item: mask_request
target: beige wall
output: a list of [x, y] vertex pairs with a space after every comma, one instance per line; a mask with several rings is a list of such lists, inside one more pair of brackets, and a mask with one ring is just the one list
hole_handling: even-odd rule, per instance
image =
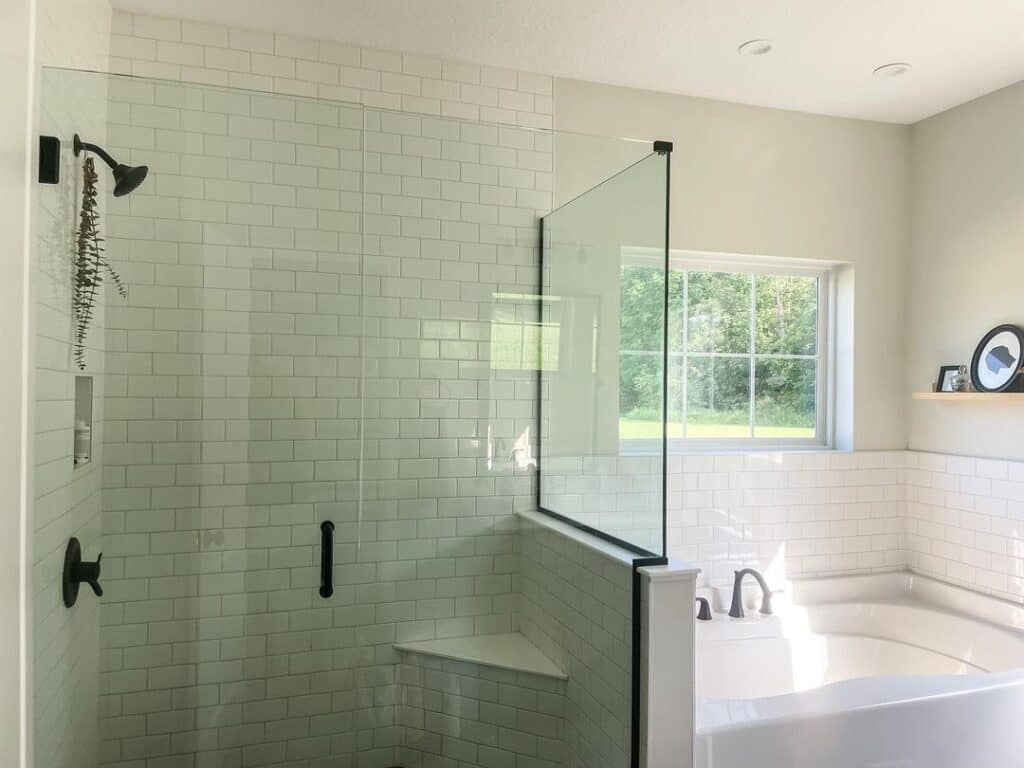
[[[914, 125], [912, 133], [913, 201], [909, 297], [909, 390], [928, 390], [941, 364], [969, 363], [975, 346], [987, 329], [1004, 322], [1024, 324], [1024, 144], [1024, 83], [1019, 83]], [[1024, 459], [1024, 415], [1019, 404], [994, 400], [990, 402], [954, 403], [914, 402], [909, 406], [910, 448], [922, 450], [1014, 459]]]
[[[672, 247], [676, 248], [850, 262], [855, 270], [853, 437], [857, 449], [901, 448], [906, 446], [904, 269], [909, 211], [909, 131], [908, 127], [818, 116], [568, 80], [555, 81], [555, 130], [674, 141], [671, 194]], [[572, 156], [555, 150], [555, 201], [567, 199], [622, 166], [622, 156], [605, 153], [609, 168], [574, 168]]]
[[48, 66], [103, 71], [108, 68], [110, 49], [111, 21], [112, 12], [109, 0], [37, 0], [36, 63]]

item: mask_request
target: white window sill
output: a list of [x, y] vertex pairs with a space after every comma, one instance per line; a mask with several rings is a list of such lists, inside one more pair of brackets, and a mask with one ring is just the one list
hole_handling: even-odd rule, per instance
[[[667, 452], [669, 456], [736, 454], [742, 455], [775, 453], [792, 454], [825, 454], [851, 452], [822, 444], [797, 445], [793, 444], [788, 445], [780, 443], [760, 445], [748, 442], [742, 444], [732, 445], [716, 442], [706, 444], [674, 445], [670, 440]], [[661, 441], [619, 441], [619, 456], [653, 456], [662, 454]]]

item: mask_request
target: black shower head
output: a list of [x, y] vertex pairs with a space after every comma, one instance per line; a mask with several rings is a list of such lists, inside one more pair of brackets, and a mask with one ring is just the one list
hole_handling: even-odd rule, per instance
[[115, 182], [113, 194], [116, 197], [124, 196], [135, 190], [141, 184], [148, 174], [148, 167], [143, 165], [134, 167], [117, 163], [107, 152], [97, 145], [81, 141], [79, 136], [75, 133], [73, 143], [73, 149], [76, 156], [84, 150], [91, 151], [100, 157], [112, 170]]
[[133, 191], [143, 182], [147, 175], [148, 171], [148, 167], [143, 165], [134, 167], [118, 164], [112, 170], [115, 181], [115, 187], [113, 193], [115, 197], [126, 195]]

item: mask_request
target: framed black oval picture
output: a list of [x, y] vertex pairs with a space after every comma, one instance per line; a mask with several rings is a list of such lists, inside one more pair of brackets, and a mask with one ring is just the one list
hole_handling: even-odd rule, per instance
[[1003, 324], [992, 329], [981, 339], [973, 355], [970, 370], [971, 379], [975, 390], [982, 392], [1001, 392], [1013, 388], [1018, 382], [1024, 351], [1024, 330], [1013, 324]]

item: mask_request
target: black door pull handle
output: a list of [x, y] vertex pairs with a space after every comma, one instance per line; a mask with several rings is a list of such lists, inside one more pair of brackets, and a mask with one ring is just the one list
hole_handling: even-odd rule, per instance
[[320, 596], [325, 599], [333, 596], [333, 549], [334, 527], [333, 522], [328, 520], [321, 523], [321, 585], [319, 589]]

